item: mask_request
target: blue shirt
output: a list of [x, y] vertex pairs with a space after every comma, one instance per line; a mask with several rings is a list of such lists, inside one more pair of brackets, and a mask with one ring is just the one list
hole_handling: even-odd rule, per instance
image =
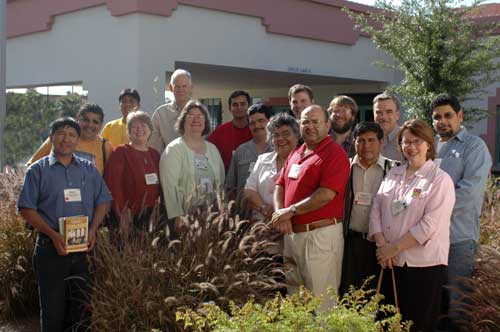
[[[86, 215], [89, 219], [89, 226], [92, 222], [93, 214], [94, 209], [99, 205], [106, 203], [112, 200], [111, 194], [97, 170], [90, 162], [74, 155], [71, 163], [66, 167], [58, 161], [52, 152], [50, 155], [41, 159], [30, 166], [25, 175], [24, 183], [18, 201], [18, 208], [28, 208], [36, 210], [47, 224], [55, 230], [59, 230], [58, 221], [60, 217], [64, 217], [80, 215]], [[81, 201], [77, 202], [65, 202], [64, 189], [80, 189], [81, 197]]]
[[484, 141], [479, 137], [469, 134], [464, 127], [455, 136], [443, 145], [437, 155], [442, 161], [440, 167], [450, 175], [455, 185], [456, 202], [453, 211], [450, 232], [450, 243], [456, 243], [468, 240], [473, 240], [477, 243], [479, 239], [480, 217], [483, 202], [485, 185], [492, 165], [492, 160], [488, 149]]

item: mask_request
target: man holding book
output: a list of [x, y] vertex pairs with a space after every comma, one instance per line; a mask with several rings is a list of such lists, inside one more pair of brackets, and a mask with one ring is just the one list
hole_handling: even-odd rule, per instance
[[[51, 153], [30, 166], [26, 173], [18, 204], [21, 215], [38, 231], [33, 260], [34, 268], [38, 283], [41, 313], [41, 332], [75, 331], [86, 330], [90, 314], [86, 308], [87, 291], [90, 286], [90, 274], [87, 254], [94, 246], [96, 232], [106, 213], [112, 198], [100, 174], [91, 162], [76, 156], [74, 152], [79, 140], [81, 130], [77, 122], [71, 118], [59, 118], [52, 123], [50, 138], [52, 145]], [[84, 248], [73, 248], [69, 241], [69, 232], [75, 228], [84, 228], [88, 241]]]

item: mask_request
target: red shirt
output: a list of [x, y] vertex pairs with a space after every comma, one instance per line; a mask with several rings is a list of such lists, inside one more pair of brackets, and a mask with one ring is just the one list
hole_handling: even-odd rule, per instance
[[288, 158], [276, 183], [284, 188], [284, 207], [287, 207], [304, 199], [309, 196], [320, 187], [331, 189], [336, 192], [336, 197], [320, 209], [305, 214], [293, 216], [293, 223], [300, 224], [307, 224], [320, 220], [330, 218], [342, 218], [343, 212], [344, 191], [349, 175], [349, 161], [345, 152], [330, 136], [327, 136], [318, 146], [305, 157], [301, 157], [306, 148], [305, 143], [291, 154]]
[[244, 128], [238, 128], [233, 125], [232, 121], [230, 121], [218, 126], [208, 137], [207, 140], [215, 145], [219, 151], [225, 167], [226, 171], [229, 168], [232, 157], [233, 152], [242, 144], [248, 141], [252, 138], [251, 132], [248, 126]]
[[140, 151], [134, 148], [130, 144], [118, 146], [111, 155], [106, 165], [105, 172], [105, 181], [113, 197], [112, 208], [115, 213], [120, 213], [126, 206], [131, 209], [133, 215], [139, 213], [143, 205], [147, 207], [153, 207], [157, 202], [159, 195], [159, 183], [155, 184], [146, 184], [146, 174], [156, 173], [157, 179], [159, 180], [159, 165], [160, 155], [155, 149], [149, 148], [148, 151]]

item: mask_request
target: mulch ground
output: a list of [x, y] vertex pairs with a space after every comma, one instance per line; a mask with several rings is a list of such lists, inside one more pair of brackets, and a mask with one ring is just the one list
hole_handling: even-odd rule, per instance
[[39, 321], [38, 317], [33, 317], [31, 318], [25, 319], [15, 322], [10, 322], [6, 323], [4, 322], [0, 322], [0, 332], [38, 332], [40, 331], [39, 326]]

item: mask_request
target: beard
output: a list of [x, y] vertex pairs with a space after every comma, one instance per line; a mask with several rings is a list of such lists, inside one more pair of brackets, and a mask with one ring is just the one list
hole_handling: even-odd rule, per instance
[[332, 128], [334, 132], [339, 134], [343, 134], [347, 132], [352, 128], [354, 121], [354, 119], [351, 119], [342, 126], [337, 125], [335, 122], [332, 122]]
[[439, 130], [437, 131], [438, 135], [442, 138], [444, 138], [449, 139], [453, 137], [455, 133], [454, 133], [453, 129], [449, 128], [451, 129]]

